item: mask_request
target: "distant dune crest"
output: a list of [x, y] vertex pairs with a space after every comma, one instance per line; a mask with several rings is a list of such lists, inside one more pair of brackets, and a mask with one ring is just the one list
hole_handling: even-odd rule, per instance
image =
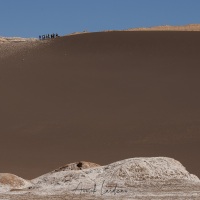
[[125, 30], [128, 31], [200, 31], [200, 24], [187, 24], [189, 25], [177, 26], [166, 25], [160, 26], [146, 27], [132, 28]]
[[[187, 25], [180, 26], [164, 25], [160, 26], [146, 27], [132, 28], [125, 30], [121, 30], [124, 31], [200, 31], [200, 24], [189, 24]], [[0, 43], [11, 42], [21, 42], [34, 41], [38, 40], [35, 38], [29, 38], [11, 37], [1, 37], [0, 35]], [[82, 31], [84, 32], [75, 32], [67, 35], [75, 35], [79, 34], [88, 33], [87, 31]], [[109, 32], [114, 30], [108, 30], [104, 32]]]
[[34, 41], [38, 39], [34, 38], [27, 38], [13, 37], [0, 37], [0, 43], [13, 42], [21, 42]]
[[[180, 26], [164, 25], [160, 26], [146, 27], [132, 28], [124, 30], [121, 31], [200, 31], [200, 24], [189, 24], [187, 25]], [[38, 40], [35, 38], [29, 38], [11, 37], [1, 37], [0, 35], [0, 43], [11, 42], [21, 42], [34, 41]], [[81, 32], [75, 32], [67, 35], [76, 35], [81, 34], [88, 33], [88, 31], [85, 31]], [[105, 32], [111, 32], [115, 30], [105, 30], [107, 31], [102, 31]], [[118, 31], [120, 31], [119, 29]]]

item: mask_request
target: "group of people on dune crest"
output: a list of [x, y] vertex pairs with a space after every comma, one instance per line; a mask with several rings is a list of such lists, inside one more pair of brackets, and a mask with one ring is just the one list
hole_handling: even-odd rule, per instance
[[53, 34], [39, 35], [39, 40], [51, 39], [59, 37], [60, 36], [56, 33], [55, 35], [53, 32]]

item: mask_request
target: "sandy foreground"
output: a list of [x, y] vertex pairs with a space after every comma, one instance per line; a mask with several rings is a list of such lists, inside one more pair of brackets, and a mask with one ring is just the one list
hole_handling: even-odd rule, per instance
[[102, 198], [104, 197], [97, 197], [93, 196], [81, 195], [75, 196], [67, 194], [66, 195], [46, 196], [39, 196], [25, 195], [21, 195], [17, 197], [15, 196], [0, 196], [1, 200], [7, 200], [11, 199], [12, 200], [28, 200], [26, 199], [35, 200], [33, 199], [40, 200], [38, 199], [45, 200], [81, 200], [79, 199], [86, 200], [94, 200], [94, 199], [98, 200], [102, 200], [106, 199], [111, 200], [126, 200], [124, 199], [130, 200], [128, 199], [135, 200], [178, 200], [186, 200], [190, 199], [195, 200], [199, 200], [200, 196], [198, 193], [189, 194], [187, 193], [176, 193], [173, 194], [169, 193], [164, 194], [154, 193], [156, 194], [148, 193], [139, 195], [134, 195], [127, 197], [115, 197], [117, 196]]

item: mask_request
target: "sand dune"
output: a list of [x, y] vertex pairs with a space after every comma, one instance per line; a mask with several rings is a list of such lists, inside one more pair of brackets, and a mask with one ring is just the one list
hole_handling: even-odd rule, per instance
[[[80, 160], [86, 160], [103, 165], [129, 157], [165, 156], [174, 158], [182, 163], [192, 173], [200, 176], [200, 164], [199, 160], [200, 138], [199, 104], [200, 100], [199, 87], [200, 62], [199, 58], [200, 46], [199, 32], [151, 32], [117, 31], [116, 32], [88, 33], [61, 37], [47, 42], [39, 41], [29, 42], [26, 48], [16, 47], [14, 53], [1, 57], [0, 62], [0, 132], [1, 136], [0, 145], [0, 155], [1, 159], [0, 172], [10, 172], [28, 179], [34, 178], [65, 164]], [[7, 46], [0, 45], [0, 51], [4, 53]]]

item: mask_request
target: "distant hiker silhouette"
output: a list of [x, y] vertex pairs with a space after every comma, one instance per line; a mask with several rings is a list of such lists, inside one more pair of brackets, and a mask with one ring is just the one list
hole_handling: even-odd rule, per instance
[[43, 40], [51, 38], [51, 39], [54, 38], [59, 37], [58, 33], [54, 34], [55, 33], [51, 34], [39, 35], [39, 40]]

